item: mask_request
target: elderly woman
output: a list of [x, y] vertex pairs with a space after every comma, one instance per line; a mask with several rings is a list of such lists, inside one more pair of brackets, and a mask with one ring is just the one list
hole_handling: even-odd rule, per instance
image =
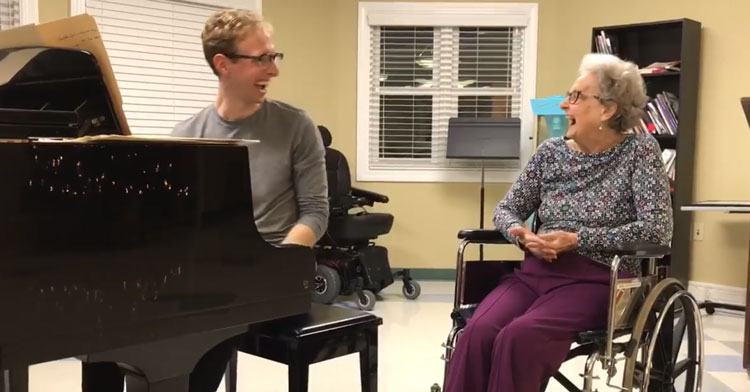
[[[638, 122], [647, 101], [643, 80], [635, 65], [610, 55], [590, 54], [583, 57], [578, 76], [561, 106], [570, 122], [566, 137], [549, 139], [542, 144], [496, 209], [494, 215], [495, 227], [525, 251], [525, 258], [516, 271], [502, 278], [497, 288], [482, 301], [460, 338], [450, 364], [446, 386], [446, 392], [538, 392], [544, 380], [552, 376], [564, 360], [577, 332], [605, 327], [608, 308], [610, 264], [614, 255], [611, 249], [628, 242], [643, 242], [668, 245], [672, 235], [672, 212], [668, 182], [657, 141], [650, 134], [627, 134], [627, 130]], [[542, 223], [536, 234], [525, 228], [522, 222], [537, 210]], [[625, 264], [623, 275], [639, 274], [638, 264]]]

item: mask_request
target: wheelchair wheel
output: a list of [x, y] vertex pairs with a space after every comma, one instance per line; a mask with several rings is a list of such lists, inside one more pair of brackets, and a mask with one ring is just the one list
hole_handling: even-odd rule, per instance
[[368, 311], [373, 309], [375, 305], [376, 300], [376, 296], [372, 291], [368, 290], [362, 290], [362, 296], [357, 295], [358, 301], [358, 305], [360, 309]]
[[318, 264], [316, 267], [314, 291], [313, 296], [313, 301], [318, 303], [331, 304], [336, 299], [340, 292], [341, 288], [341, 278], [336, 270], [325, 265]]
[[421, 293], [421, 287], [417, 281], [410, 280], [402, 286], [402, 293], [406, 299], [414, 300], [417, 299]]
[[632, 336], [626, 351], [626, 362], [622, 388], [629, 390], [633, 388], [643, 391], [679, 391], [690, 392], [700, 390], [704, 361], [702, 324], [697, 303], [680, 282], [674, 279], [665, 279], [655, 286], [644, 303], [635, 323]]

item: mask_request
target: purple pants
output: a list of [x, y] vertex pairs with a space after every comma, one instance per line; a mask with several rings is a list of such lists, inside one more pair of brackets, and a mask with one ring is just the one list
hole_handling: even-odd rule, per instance
[[557, 260], [549, 263], [527, 253], [520, 269], [503, 277], [498, 285], [480, 304], [458, 340], [456, 349], [451, 359], [444, 392], [539, 392], [543, 382], [554, 374], [563, 362], [577, 333], [587, 330], [605, 328], [608, 310], [610, 269], [606, 266], [574, 253], [560, 254]]

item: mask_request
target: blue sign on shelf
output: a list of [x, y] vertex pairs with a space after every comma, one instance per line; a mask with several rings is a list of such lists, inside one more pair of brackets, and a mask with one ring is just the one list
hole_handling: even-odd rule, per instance
[[545, 98], [531, 99], [532, 111], [534, 115], [565, 115], [564, 111], [560, 107], [561, 102], [566, 98], [562, 95], [556, 95]]
[[534, 115], [541, 116], [545, 119], [549, 135], [549, 137], [561, 137], [565, 135], [569, 123], [565, 117], [565, 112], [560, 107], [561, 102], [566, 98], [562, 95], [549, 96], [551, 97], [535, 99], [531, 99], [532, 111]]

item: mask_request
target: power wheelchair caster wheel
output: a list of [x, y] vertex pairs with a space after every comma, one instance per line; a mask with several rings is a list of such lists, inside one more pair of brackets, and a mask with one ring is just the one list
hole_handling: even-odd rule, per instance
[[432, 385], [430, 389], [430, 392], [441, 392], [441, 387], [436, 383]]
[[421, 293], [421, 287], [418, 282], [414, 281], [415, 280], [411, 280], [403, 284], [402, 291], [403, 296], [410, 300], [414, 300], [418, 298]]
[[414, 281], [410, 274], [410, 269], [404, 269], [393, 273], [393, 277], [394, 281], [399, 279], [403, 281], [402, 293], [405, 298], [412, 300], [418, 298], [421, 293], [421, 287], [418, 282]]
[[374, 308], [376, 300], [376, 296], [372, 291], [368, 290], [363, 290], [357, 294], [358, 300], [358, 307], [362, 310], [370, 311]]
[[317, 303], [330, 304], [336, 299], [340, 292], [341, 288], [341, 279], [337, 271], [334, 269], [325, 265], [318, 264], [316, 267], [316, 271], [314, 281], [313, 301]]

